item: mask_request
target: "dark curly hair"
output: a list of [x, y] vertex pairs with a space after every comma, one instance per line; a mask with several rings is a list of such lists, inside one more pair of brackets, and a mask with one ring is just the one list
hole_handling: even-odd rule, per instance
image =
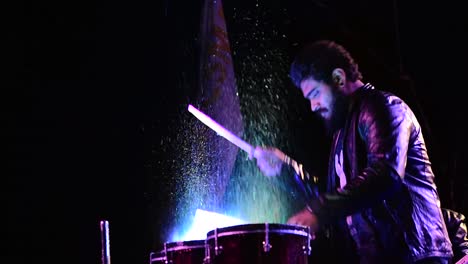
[[329, 85], [333, 85], [332, 78], [332, 71], [336, 68], [342, 68], [346, 74], [347, 79], [351, 81], [362, 80], [362, 75], [358, 69], [358, 66], [348, 51], [342, 46], [330, 40], [320, 40], [304, 46], [300, 52], [296, 56], [290, 68], [290, 76], [293, 83], [299, 88], [302, 81], [311, 77], [318, 81], [323, 81]]

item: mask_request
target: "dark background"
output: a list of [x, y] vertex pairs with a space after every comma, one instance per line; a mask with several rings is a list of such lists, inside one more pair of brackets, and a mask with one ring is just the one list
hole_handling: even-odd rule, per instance
[[[110, 220], [112, 263], [148, 263], [149, 253], [155, 243], [154, 231], [165, 227], [156, 225], [170, 207], [165, 202], [165, 193], [157, 189], [153, 179], [158, 173], [147, 166], [154, 158], [165, 159], [152, 146], [168, 133], [166, 123], [177, 118], [176, 109], [195, 91], [180, 87], [181, 73], [192, 67], [190, 63], [196, 53], [193, 42], [199, 28], [200, 1], [126, 1], [42, 1], [10, 3], [4, 8], [7, 44], [4, 50], [7, 84], [2, 87], [2, 140], [6, 151], [1, 200], [7, 201], [1, 217], [7, 221], [2, 227], [2, 239], [8, 246], [2, 249], [1, 263], [96, 263], [100, 261], [100, 243], [99, 220]], [[466, 10], [460, 1], [449, 0], [430, 3], [426, 1], [271, 1], [267, 4], [257, 1], [228, 1], [224, 0], [228, 32], [233, 7], [251, 8], [258, 2], [261, 8], [287, 8], [291, 19], [284, 27], [288, 32], [289, 52], [293, 54], [297, 43], [319, 38], [333, 38], [339, 40], [355, 55], [367, 80], [396, 92], [412, 105], [422, 124], [434, 166], [443, 205], [468, 214], [468, 206], [465, 193], [468, 189], [465, 173], [467, 165], [465, 115], [466, 59]], [[280, 16], [271, 22], [283, 23]]]

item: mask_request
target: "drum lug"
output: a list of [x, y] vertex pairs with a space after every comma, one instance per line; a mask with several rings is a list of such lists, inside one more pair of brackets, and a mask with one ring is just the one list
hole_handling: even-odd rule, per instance
[[214, 246], [215, 252], [215, 256], [217, 256], [222, 252], [219, 252], [223, 249], [222, 246], [218, 246], [218, 228], [215, 228], [214, 232], [215, 234], [215, 248]]
[[215, 255], [217, 256], [222, 253], [223, 247], [221, 246], [217, 247], [219, 246], [215, 247]]
[[306, 231], [308, 235], [307, 236], [307, 246], [303, 246], [304, 254], [310, 255], [311, 253], [311, 246], [310, 242], [312, 238], [311, 233], [310, 227], [308, 227], [307, 226]]
[[309, 246], [303, 246], [303, 253], [307, 255], [310, 255], [311, 251], [311, 247]]
[[272, 246], [269, 242], [269, 224], [267, 223], [265, 223], [265, 241], [262, 242], [263, 246], [264, 252], [269, 252], [272, 247]]
[[205, 257], [203, 263], [204, 264], [208, 264], [210, 261], [210, 248], [207, 240], [205, 240]]
[[272, 246], [264, 241], [263, 242], [263, 246], [264, 252], [269, 252], [272, 247]]
[[165, 259], [164, 263], [166, 264], [170, 264], [170, 261], [168, 261], [167, 256], [168, 255], [167, 252], [167, 243], [168, 242], [164, 243], [164, 261]]

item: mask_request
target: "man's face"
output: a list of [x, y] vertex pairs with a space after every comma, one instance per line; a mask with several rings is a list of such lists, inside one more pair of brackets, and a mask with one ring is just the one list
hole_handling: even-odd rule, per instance
[[313, 77], [300, 82], [300, 87], [304, 97], [310, 101], [311, 110], [319, 115], [325, 122], [328, 132], [332, 133], [344, 125], [344, 119], [346, 116], [346, 110], [348, 105], [347, 98], [337, 87], [332, 87], [322, 81], [316, 81]]

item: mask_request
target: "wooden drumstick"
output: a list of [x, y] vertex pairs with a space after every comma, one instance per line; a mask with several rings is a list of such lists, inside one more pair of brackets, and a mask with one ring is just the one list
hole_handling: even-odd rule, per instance
[[219, 135], [223, 137], [240, 148], [245, 151], [251, 156], [253, 155], [254, 147], [235, 135], [231, 132], [219, 124], [211, 118], [193, 106], [189, 104], [188, 111], [190, 112], [202, 122], [213, 130]]

